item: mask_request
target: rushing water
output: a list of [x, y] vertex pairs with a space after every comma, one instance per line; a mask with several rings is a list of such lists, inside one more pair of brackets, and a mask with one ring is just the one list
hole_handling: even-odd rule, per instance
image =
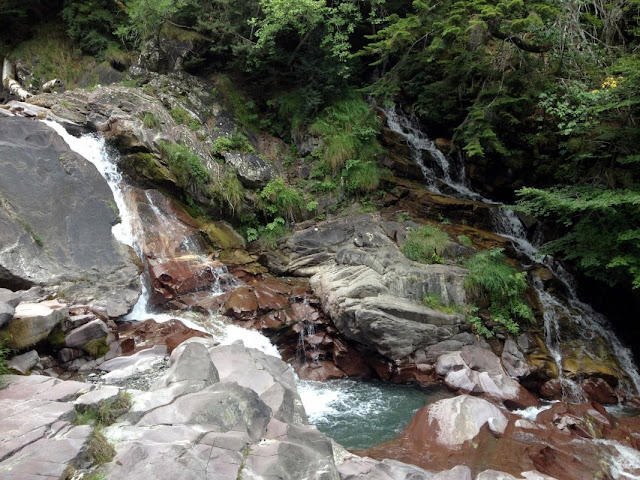
[[532, 264], [540, 264], [550, 269], [554, 276], [563, 286], [565, 291], [563, 296], [547, 291], [541, 281], [533, 280], [532, 284], [543, 307], [545, 339], [548, 348], [558, 368], [564, 399], [580, 403], [584, 399], [580, 386], [564, 376], [562, 365], [562, 348], [567, 346], [569, 339], [561, 325], [562, 319], [570, 318], [575, 325], [572, 334], [578, 332], [581, 354], [598, 362], [597, 339], [602, 339], [607, 342], [619, 366], [630, 377], [625, 387], [628, 392], [640, 392], [640, 375], [630, 350], [623, 345], [614, 333], [607, 319], [578, 298], [575, 279], [551, 258], [540, 254], [539, 249], [528, 240], [526, 230], [515, 212], [471, 190], [465, 172], [464, 162], [460, 158], [456, 161], [444, 155], [420, 128], [416, 120], [397, 112], [394, 106], [382, 109], [390, 129], [404, 138], [412, 151], [412, 157], [422, 170], [428, 188], [437, 193], [442, 193], [442, 184], [459, 197], [495, 206], [492, 212], [494, 232], [510, 240], [515, 249], [529, 259]]
[[[393, 437], [408, 423], [417, 409], [438, 398], [439, 393], [408, 387], [384, 384], [380, 382], [363, 382], [348, 380], [335, 380], [326, 383], [303, 381], [298, 381], [299, 392], [311, 423], [348, 448], [365, 448]], [[128, 204], [127, 185], [117, 167], [116, 160], [105, 148], [104, 140], [100, 136], [88, 134], [78, 138], [72, 136], [57, 123], [45, 122], [58, 132], [71, 148], [94, 164], [111, 188], [117, 206], [120, 212], [121, 222], [113, 228], [114, 236], [121, 242], [132, 247], [143, 259], [144, 229], [132, 205]], [[259, 332], [223, 322], [213, 313], [208, 318], [201, 315], [179, 315], [155, 312], [149, 309], [149, 285], [148, 274], [143, 273], [141, 296], [133, 309], [124, 319], [130, 321], [143, 321], [151, 318], [160, 323], [177, 318], [188, 327], [207, 332], [223, 345], [241, 340], [247, 346], [280, 358], [279, 352], [269, 339]], [[178, 244], [181, 252], [198, 256], [201, 264], [207, 262], [206, 254], [179, 228], [178, 221], [160, 207], [158, 194], [145, 191], [146, 201], [154, 215], [153, 220], [162, 226], [162, 231], [168, 233], [167, 238]], [[213, 266], [214, 279], [210, 294], [218, 295], [222, 292], [221, 281], [227, 286], [241, 283], [229, 274], [225, 267]], [[306, 322], [300, 335], [312, 335], [314, 326], [311, 322]]]

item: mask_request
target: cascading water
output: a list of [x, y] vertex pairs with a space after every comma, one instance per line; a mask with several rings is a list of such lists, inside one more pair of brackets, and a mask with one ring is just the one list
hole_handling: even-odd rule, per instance
[[[533, 280], [533, 284], [544, 310], [544, 317], [546, 344], [558, 368], [564, 399], [580, 402], [584, 399], [581, 389], [577, 384], [564, 376], [562, 361], [562, 346], [566, 344], [567, 339], [560, 324], [562, 318], [571, 319], [581, 341], [580, 349], [583, 355], [597, 362], [599, 356], [590, 346], [594, 338], [600, 338], [606, 341], [615, 355], [617, 363], [630, 379], [625, 388], [627, 392], [640, 392], [640, 374], [629, 349], [624, 347], [612, 331], [606, 318], [594, 311], [592, 307], [579, 300], [575, 282], [571, 275], [550, 257], [541, 255], [538, 248], [529, 241], [523, 224], [514, 212], [498, 203], [485, 198], [469, 188], [463, 161], [456, 162], [446, 157], [420, 129], [417, 121], [397, 112], [395, 107], [380, 108], [386, 117], [388, 128], [404, 138], [411, 149], [413, 159], [421, 168], [429, 189], [437, 193], [443, 193], [439, 185], [444, 185], [457, 196], [495, 206], [492, 212], [494, 232], [512, 241], [514, 248], [535, 264], [540, 264], [550, 269], [554, 276], [564, 287], [566, 297], [562, 298], [552, 292], [548, 292], [540, 280]], [[435, 167], [429, 167], [427, 163], [433, 163]]]
[[[369, 446], [392, 437], [396, 432], [407, 424], [415, 411], [424, 405], [425, 395], [418, 390], [408, 387], [396, 390], [390, 386], [385, 387], [376, 382], [334, 381], [330, 384], [298, 380], [299, 389], [308, 417], [329, 435], [343, 435], [353, 422], [358, 422], [357, 434], [346, 439], [346, 444], [352, 448]], [[145, 257], [143, 251], [151, 240], [146, 238], [142, 222], [126, 194], [131, 187], [127, 185], [117, 167], [117, 159], [108, 152], [101, 136], [88, 134], [76, 139], [57, 123], [45, 122], [63, 138], [72, 149], [93, 163], [111, 187], [122, 221], [112, 229], [116, 239], [132, 247], [141, 258]], [[158, 323], [178, 319], [188, 327], [207, 332], [221, 344], [230, 344], [240, 339], [246, 346], [280, 358], [279, 350], [260, 332], [221, 322], [214, 313], [200, 321], [181, 315], [154, 312], [149, 309], [150, 285], [148, 278], [143, 278], [141, 296], [134, 308], [123, 320], [130, 321], [142, 321], [153, 318]], [[146, 191], [144, 195], [153, 215], [152, 221], [159, 222], [167, 236], [175, 240], [169, 249], [177, 247], [183, 255], [195, 255], [200, 263], [206, 263], [209, 259], [192, 239], [184, 236], [176, 222], [157, 202], [162, 199]], [[213, 280], [210, 295], [218, 295], [226, 288], [240, 284], [239, 280], [229, 274], [225, 266], [212, 266]], [[305, 322], [301, 334], [305, 337], [315, 334], [313, 322]], [[398, 410], [396, 406], [400, 399], [410, 398], [414, 400], [407, 401], [404, 408]]]

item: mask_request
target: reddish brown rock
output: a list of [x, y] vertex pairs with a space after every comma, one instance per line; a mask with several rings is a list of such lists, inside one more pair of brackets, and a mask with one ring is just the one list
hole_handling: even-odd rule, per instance
[[602, 378], [590, 378], [582, 382], [581, 387], [588, 398], [602, 404], [618, 404], [618, 399], [612, 387]]
[[373, 372], [360, 353], [343, 341], [337, 338], [333, 338], [333, 360], [338, 368], [345, 372], [349, 376], [364, 378], [367, 378], [371, 376]]
[[261, 282], [256, 285], [254, 290], [258, 305], [258, 307], [261, 311], [280, 310], [289, 305], [288, 299], [282, 292], [277, 290], [265, 282]]
[[346, 373], [341, 370], [331, 362], [327, 361], [321, 361], [317, 362], [310, 362], [306, 363], [300, 368], [296, 370], [299, 376], [303, 379], [317, 381], [323, 381], [331, 379], [343, 378], [347, 376]]
[[[163, 323], [158, 323], [153, 320], [148, 320], [141, 322], [136, 322], [126, 323], [120, 326], [119, 334], [122, 341], [121, 346], [123, 355], [129, 355], [156, 345], [166, 345], [169, 354], [178, 345], [189, 338], [196, 337], [201, 337], [205, 338], [211, 336], [204, 332], [187, 327], [177, 319], [173, 319]], [[132, 339], [135, 343], [135, 348], [130, 349]]]
[[230, 294], [222, 308], [224, 315], [231, 316], [237, 319], [245, 319], [256, 318], [258, 307], [258, 303], [253, 288], [246, 286], [241, 286], [241, 287], [234, 289]]

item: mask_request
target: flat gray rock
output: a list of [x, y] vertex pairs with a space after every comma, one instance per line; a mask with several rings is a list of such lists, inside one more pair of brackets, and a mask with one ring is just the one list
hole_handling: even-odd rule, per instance
[[46, 338], [56, 326], [68, 317], [68, 308], [56, 300], [51, 300], [38, 303], [34, 303], [22, 302], [17, 306], [13, 317], [4, 327], [11, 336], [8, 346], [13, 349], [20, 350], [27, 348]]
[[23, 354], [12, 357], [6, 364], [7, 368], [23, 375], [27, 374], [30, 370], [38, 364], [40, 360], [38, 353], [34, 350], [32, 350]]

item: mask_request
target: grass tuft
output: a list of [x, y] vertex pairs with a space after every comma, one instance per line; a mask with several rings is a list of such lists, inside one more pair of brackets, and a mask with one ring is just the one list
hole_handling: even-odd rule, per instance
[[444, 263], [443, 256], [447, 248], [451, 245], [451, 241], [447, 233], [432, 225], [425, 225], [409, 232], [405, 241], [401, 248], [404, 255], [411, 260], [427, 264], [440, 263]]

